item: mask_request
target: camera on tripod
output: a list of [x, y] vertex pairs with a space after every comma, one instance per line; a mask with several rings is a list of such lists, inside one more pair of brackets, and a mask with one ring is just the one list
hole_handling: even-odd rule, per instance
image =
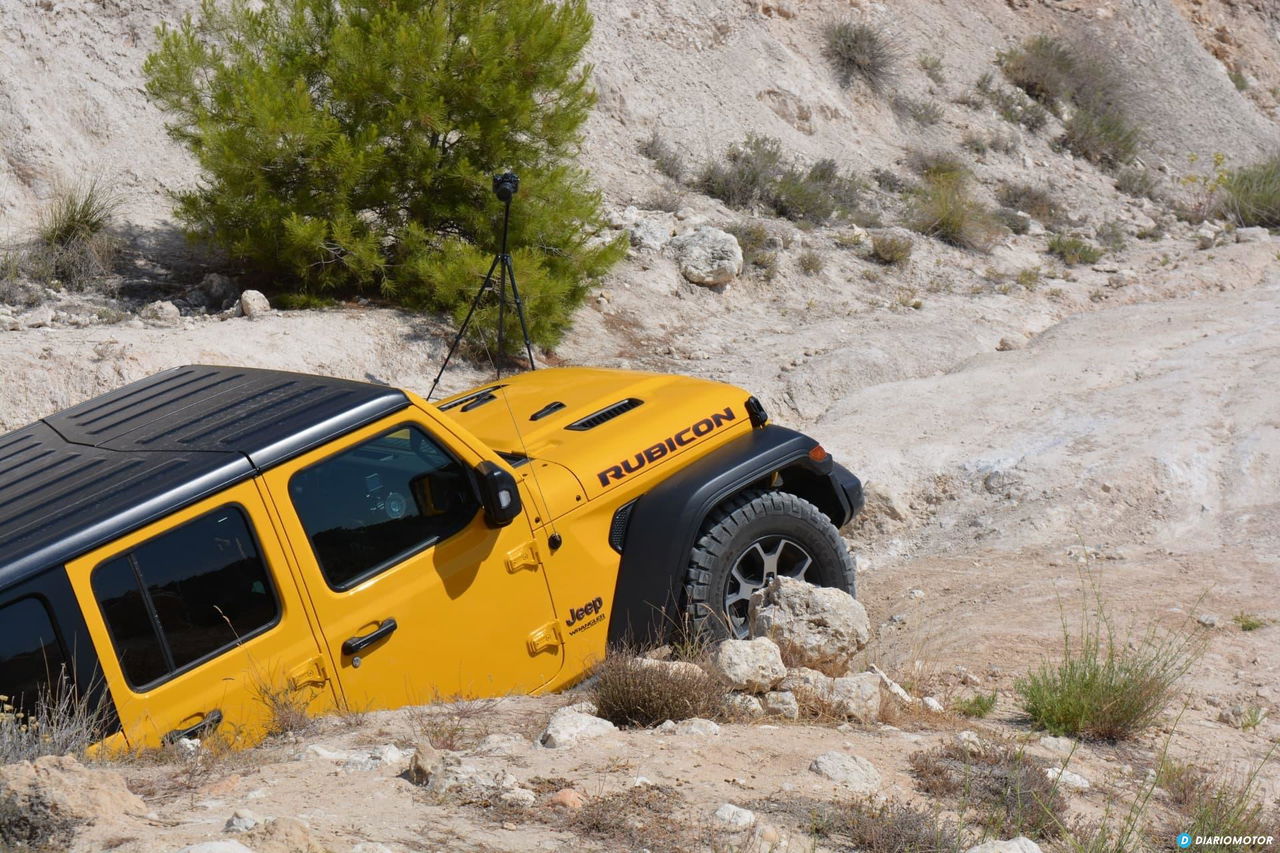
[[493, 177], [493, 191], [499, 200], [505, 202], [509, 202], [519, 189], [519, 178], [514, 172], [508, 171]]

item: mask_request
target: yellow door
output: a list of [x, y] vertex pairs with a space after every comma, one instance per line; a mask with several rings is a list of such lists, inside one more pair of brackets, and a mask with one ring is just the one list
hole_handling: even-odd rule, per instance
[[154, 745], [183, 736], [221, 738], [236, 744], [253, 743], [273, 725], [298, 712], [316, 713], [334, 706], [336, 698], [317, 639], [309, 625], [302, 598], [254, 481], [237, 485], [69, 563], [67, 569], [102, 664], [103, 673], [118, 710], [124, 734], [133, 746]]
[[434, 699], [532, 691], [550, 681], [561, 667], [562, 655], [549, 592], [526, 515], [504, 528], [489, 528], [470, 482], [470, 470], [482, 458], [414, 408], [268, 471], [263, 479], [293, 552], [348, 708], [359, 710], [425, 703]]

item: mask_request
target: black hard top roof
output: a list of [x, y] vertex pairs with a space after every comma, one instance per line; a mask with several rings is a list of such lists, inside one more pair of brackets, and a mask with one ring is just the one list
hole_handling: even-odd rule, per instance
[[0, 436], [0, 588], [66, 560], [342, 434], [409, 405], [406, 395], [397, 389], [360, 382], [270, 370], [209, 366], [186, 366], [157, 374]]

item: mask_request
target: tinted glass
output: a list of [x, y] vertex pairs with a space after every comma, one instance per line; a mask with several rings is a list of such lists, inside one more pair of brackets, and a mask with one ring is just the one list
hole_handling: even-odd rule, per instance
[[479, 505], [464, 467], [417, 427], [406, 427], [362, 444], [295, 474], [290, 483], [290, 495], [325, 577], [332, 587], [343, 588], [461, 530], [476, 515]]
[[0, 608], [0, 696], [6, 697], [5, 703], [27, 713], [31, 712], [38, 700], [49, 693], [50, 685], [58, 684], [62, 675], [66, 672], [66, 662], [49, 614], [43, 603], [35, 598], [26, 598]]
[[244, 514], [236, 507], [224, 507], [153, 539], [96, 569], [92, 582], [127, 676], [134, 685], [148, 684], [173, 671], [235, 644], [274, 622], [279, 612], [278, 601]]

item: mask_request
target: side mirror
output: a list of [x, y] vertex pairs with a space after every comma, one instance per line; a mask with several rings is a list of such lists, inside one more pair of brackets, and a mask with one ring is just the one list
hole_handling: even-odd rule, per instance
[[493, 527], [503, 527], [511, 523], [522, 512], [522, 503], [514, 476], [491, 461], [482, 461], [476, 465], [474, 471], [481, 502], [484, 509], [487, 523]]

